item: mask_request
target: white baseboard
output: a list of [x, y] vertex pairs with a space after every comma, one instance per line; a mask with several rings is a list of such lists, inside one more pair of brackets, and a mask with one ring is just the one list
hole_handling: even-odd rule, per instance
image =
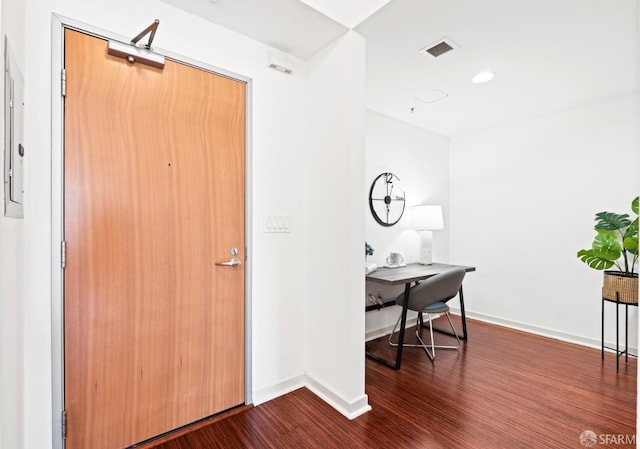
[[[258, 405], [303, 387], [307, 388], [342, 414], [349, 419], [354, 419], [370, 410], [372, 406], [368, 405], [368, 397], [366, 393], [356, 400], [350, 402], [346, 401], [333, 391], [306, 374], [289, 379], [272, 386], [262, 389], [253, 391], [253, 405]], [[488, 323], [513, 329], [591, 348], [600, 349], [602, 344], [599, 339], [582, 337], [541, 327], [474, 312], [466, 312], [467, 317]], [[394, 326], [392, 325], [366, 332], [366, 341], [390, 334]], [[417, 322], [417, 317], [407, 320], [407, 326], [414, 326]], [[637, 347], [630, 347], [629, 351], [633, 354], [637, 354]], [[451, 313], [459, 315], [461, 311], [452, 308]], [[612, 342], [604, 342], [608, 346], [614, 346]]]
[[334, 392], [311, 377], [306, 375], [297, 376], [272, 386], [262, 389], [253, 391], [253, 404], [256, 406], [303, 387], [307, 388], [342, 414], [349, 419], [354, 419], [372, 409], [368, 402], [368, 396], [365, 394], [356, 400], [351, 402], [347, 402]]
[[[596, 339], [578, 336], [571, 334], [523, 323], [480, 313], [470, 312], [466, 312], [466, 316], [472, 319], [521, 331], [574, 344], [596, 349], [601, 349], [601, 343], [600, 339]], [[633, 354], [637, 354], [637, 348], [633, 347], [629, 347], [629, 351]], [[460, 310], [451, 308], [451, 313], [459, 315]], [[609, 342], [605, 341], [605, 346], [615, 346], [615, 342]]]
[[309, 376], [307, 376], [307, 383], [306, 387], [342, 414], [349, 419], [354, 419], [363, 414], [371, 410], [371, 406], [368, 403], [368, 395], [364, 394], [353, 402], [347, 402], [334, 392], [315, 380]]
[[[537, 326], [506, 319], [480, 313], [470, 312], [466, 312], [466, 316], [472, 319], [521, 331], [554, 339], [595, 349], [601, 349], [601, 343], [600, 339], [596, 339], [578, 336]], [[394, 325], [390, 325], [381, 328], [368, 331], [365, 336], [365, 340], [368, 341], [391, 334]], [[417, 324], [417, 317], [412, 319], [407, 319], [407, 326], [412, 326]], [[451, 307], [451, 313], [454, 315], [460, 315], [460, 309]], [[628, 351], [632, 354], [638, 354], [636, 347], [630, 346]], [[615, 347], [615, 342], [605, 341], [605, 346], [611, 347]]]
[[306, 375], [301, 375], [286, 380], [277, 384], [258, 390], [253, 390], [253, 405], [259, 405], [303, 387], [306, 386]]
[[[368, 332], [366, 332], [365, 337], [365, 341], [369, 341], [388, 335], [392, 332], [394, 325], [390, 325], [381, 328], [372, 330]], [[406, 327], [416, 326], [417, 322], [417, 316], [411, 319], [407, 318]]]

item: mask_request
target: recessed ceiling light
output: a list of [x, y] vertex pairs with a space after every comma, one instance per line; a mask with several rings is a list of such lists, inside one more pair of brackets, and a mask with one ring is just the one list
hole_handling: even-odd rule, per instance
[[490, 71], [484, 71], [477, 74], [472, 78], [472, 82], [477, 84], [484, 83], [490, 81], [495, 77], [495, 73]]

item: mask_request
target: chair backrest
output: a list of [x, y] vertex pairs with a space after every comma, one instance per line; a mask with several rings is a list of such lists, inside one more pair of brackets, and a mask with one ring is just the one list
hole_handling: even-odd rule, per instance
[[[411, 288], [408, 309], [416, 311], [420, 311], [430, 304], [441, 301], [444, 302], [456, 296], [462, 284], [466, 272], [463, 268], [453, 268], [438, 274], [423, 281]], [[403, 293], [396, 298], [396, 304], [402, 305], [403, 301]]]

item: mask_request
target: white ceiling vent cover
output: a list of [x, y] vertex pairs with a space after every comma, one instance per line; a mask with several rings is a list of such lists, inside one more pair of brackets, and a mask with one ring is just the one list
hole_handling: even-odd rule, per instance
[[415, 99], [420, 102], [427, 104], [431, 104], [444, 99], [448, 97], [448, 94], [441, 90], [436, 89], [424, 92], [417, 96], [415, 96]]
[[450, 38], [446, 36], [421, 49], [419, 52], [424, 55], [430, 58], [435, 59], [452, 50], [460, 48], [461, 47]]

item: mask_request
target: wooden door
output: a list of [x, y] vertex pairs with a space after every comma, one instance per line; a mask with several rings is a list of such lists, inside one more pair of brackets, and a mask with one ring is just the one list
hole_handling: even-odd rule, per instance
[[[107, 55], [107, 41], [71, 30], [65, 30], [65, 61], [66, 79], [64, 149], [64, 230], [67, 254], [64, 275], [65, 402], [68, 449], [123, 448], [244, 403], [244, 313], [245, 83], [172, 61], [159, 69]], [[232, 259], [232, 247], [237, 249], [240, 266], [218, 266], [214, 263]]]

